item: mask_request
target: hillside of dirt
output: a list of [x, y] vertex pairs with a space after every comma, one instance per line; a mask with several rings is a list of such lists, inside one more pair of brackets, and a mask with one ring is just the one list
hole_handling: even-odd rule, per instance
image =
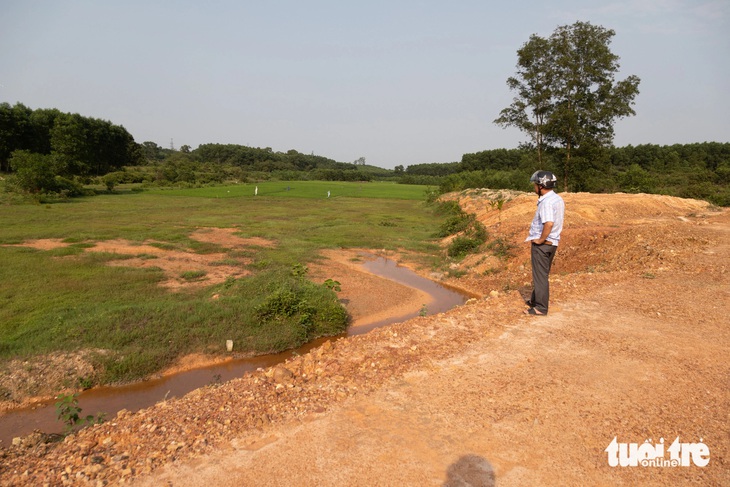
[[[501, 253], [487, 251], [454, 264], [442, 280], [482, 296], [448, 312], [419, 318], [330, 343], [276, 367], [204, 388], [135, 413], [123, 411], [106, 423], [87, 428], [54, 444], [38, 433], [0, 451], [0, 484], [5, 485], [336, 485], [639, 485], [730, 485], [730, 366], [727, 359], [730, 340], [726, 311], [730, 303], [730, 213], [702, 202], [662, 196], [566, 194], [566, 223], [551, 277], [551, 309], [548, 317], [529, 317], [521, 314], [530, 288], [529, 250], [523, 241], [535, 207], [535, 195], [482, 190], [450, 195], [484, 224], [493, 238], [502, 240]], [[686, 466], [610, 466], [607, 449], [614, 439], [619, 443], [663, 445], [666, 460], [675, 437], [685, 444]], [[390, 293], [387, 285], [370, 292]], [[490, 201], [505, 200], [501, 210]]]

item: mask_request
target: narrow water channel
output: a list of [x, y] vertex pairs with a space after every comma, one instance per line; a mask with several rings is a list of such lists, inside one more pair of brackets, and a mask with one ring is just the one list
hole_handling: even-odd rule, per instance
[[[184, 371], [173, 375], [122, 386], [108, 386], [95, 388], [82, 392], [78, 397], [79, 406], [83, 409], [82, 416], [104, 412], [108, 420], [114, 418], [119, 410], [125, 409], [134, 412], [153, 405], [166, 398], [180, 397], [193, 390], [218, 381], [225, 382], [261, 368], [266, 368], [282, 362], [296, 354], [301, 355], [327, 341], [368, 332], [372, 329], [407, 320], [419, 315], [420, 309], [401, 316], [395, 316], [364, 326], [350, 327], [346, 333], [338, 336], [321, 338], [308, 343], [297, 349], [280, 353], [228, 361], [220, 364]], [[374, 274], [430, 294], [432, 301], [428, 306], [428, 314], [441, 313], [465, 302], [468, 297], [420, 276], [391, 260], [379, 257], [362, 264], [365, 269]], [[60, 433], [64, 427], [56, 418], [54, 400], [45, 403], [41, 403], [31, 408], [10, 411], [0, 417], [0, 447], [8, 446], [14, 437], [26, 435], [37, 429], [47, 433]]]

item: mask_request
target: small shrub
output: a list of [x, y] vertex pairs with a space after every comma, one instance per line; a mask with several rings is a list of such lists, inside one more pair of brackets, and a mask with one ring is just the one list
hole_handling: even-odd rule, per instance
[[453, 258], [462, 258], [466, 255], [474, 252], [487, 240], [488, 234], [485, 227], [479, 222], [474, 219], [469, 227], [460, 235], [453, 239], [447, 250], [447, 254]]
[[303, 264], [299, 263], [293, 265], [291, 271], [291, 275], [297, 278], [301, 278], [305, 277], [308, 272], [309, 271], [307, 266]]
[[323, 284], [325, 287], [336, 292], [340, 292], [341, 290], [341, 283], [337, 281], [330, 278], [326, 280]]
[[65, 433], [68, 434], [78, 428], [93, 424], [101, 424], [104, 420], [105, 413], [99, 413], [96, 417], [92, 415], [88, 415], [82, 418], [80, 415], [82, 408], [78, 406], [77, 394], [59, 394], [56, 399], [58, 400], [55, 404], [57, 419], [65, 424]]
[[436, 211], [437, 214], [446, 215], [458, 215], [464, 213], [458, 202], [459, 201], [451, 200], [437, 202]]
[[439, 189], [430, 187], [425, 190], [425, 198], [426, 204], [431, 204], [435, 203], [440, 195]]
[[457, 258], [461, 258], [479, 248], [483, 241], [466, 236], [457, 236], [451, 243], [447, 249], [447, 253], [450, 257]]
[[81, 389], [86, 390], [91, 388], [94, 386], [94, 382], [93, 378], [89, 377], [79, 377], [77, 380], [77, 384]]
[[466, 230], [469, 226], [475, 222], [475, 216], [463, 213], [464, 214], [455, 215], [448, 218], [441, 226], [437, 235], [437, 236], [442, 238], [447, 236], [456, 234]]
[[501, 194], [495, 199], [493, 199], [489, 201], [490, 206], [494, 209], [498, 209], [498, 219], [501, 224], [501, 214], [503, 206], [506, 200]]

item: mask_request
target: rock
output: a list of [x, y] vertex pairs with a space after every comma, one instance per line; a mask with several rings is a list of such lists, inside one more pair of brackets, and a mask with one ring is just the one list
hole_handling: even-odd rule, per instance
[[273, 378], [276, 383], [283, 384], [289, 384], [294, 381], [294, 373], [288, 369], [282, 366], [276, 366], [273, 371]]
[[166, 450], [169, 452], [175, 452], [183, 448], [183, 445], [179, 443], [175, 443], [174, 441], [167, 445]]
[[32, 448], [38, 445], [48, 443], [52, 436], [41, 432], [36, 430], [32, 433], [28, 435], [21, 437], [17, 437], [13, 438], [12, 442], [12, 446], [28, 449]]
[[112, 457], [112, 462], [117, 463], [123, 462], [129, 459], [129, 455], [127, 454], [120, 454]]

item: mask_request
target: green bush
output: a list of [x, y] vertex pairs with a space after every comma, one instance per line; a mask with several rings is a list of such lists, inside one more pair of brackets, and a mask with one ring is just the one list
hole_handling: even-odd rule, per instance
[[462, 232], [466, 230], [476, 222], [475, 215], [463, 213], [462, 214], [449, 217], [441, 226], [437, 236], [442, 238]]
[[260, 321], [260, 325], [270, 325], [274, 324], [287, 325], [293, 324], [299, 326], [302, 342], [321, 336], [337, 334], [343, 332], [347, 326], [348, 318], [345, 310], [338, 301], [335, 292], [326, 286], [318, 286], [311, 282], [303, 279], [295, 278], [282, 282], [266, 296], [262, 303], [255, 307], [255, 315]]
[[436, 213], [440, 215], [447, 215], [447, 219], [440, 226], [436, 236], [442, 238], [462, 232], [472, 225], [475, 220], [475, 216], [464, 212], [459, 205], [457, 201], [444, 201], [439, 203], [436, 209]]
[[454, 238], [448, 248], [447, 253], [450, 257], [459, 259], [478, 250], [480, 246], [486, 242], [488, 235], [485, 227], [474, 218], [469, 227], [465, 230], [463, 234]]
[[67, 395], [60, 394], [56, 397], [57, 401], [55, 404], [57, 419], [64, 423], [65, 427], [64, 431], [66, 435], [77, 429], [82, 428], [88, 425], [104, 423], [105, 417], [105, 413], [100, 413], [96, 416], [90, 415], [83, 417], [81, 415], [82, 408], [78, 406], [77, 394]]
[[60, 174], [64, 169], [63, 165], [57, 157], [50, 155], [44, 155], [22, 150], [19, 150], [12, 153], [9, 163], [11, 168], [16, 172], [16, 183], [22, 190], [33, 193], [37, 193], [58, 192], [56, 176]]

